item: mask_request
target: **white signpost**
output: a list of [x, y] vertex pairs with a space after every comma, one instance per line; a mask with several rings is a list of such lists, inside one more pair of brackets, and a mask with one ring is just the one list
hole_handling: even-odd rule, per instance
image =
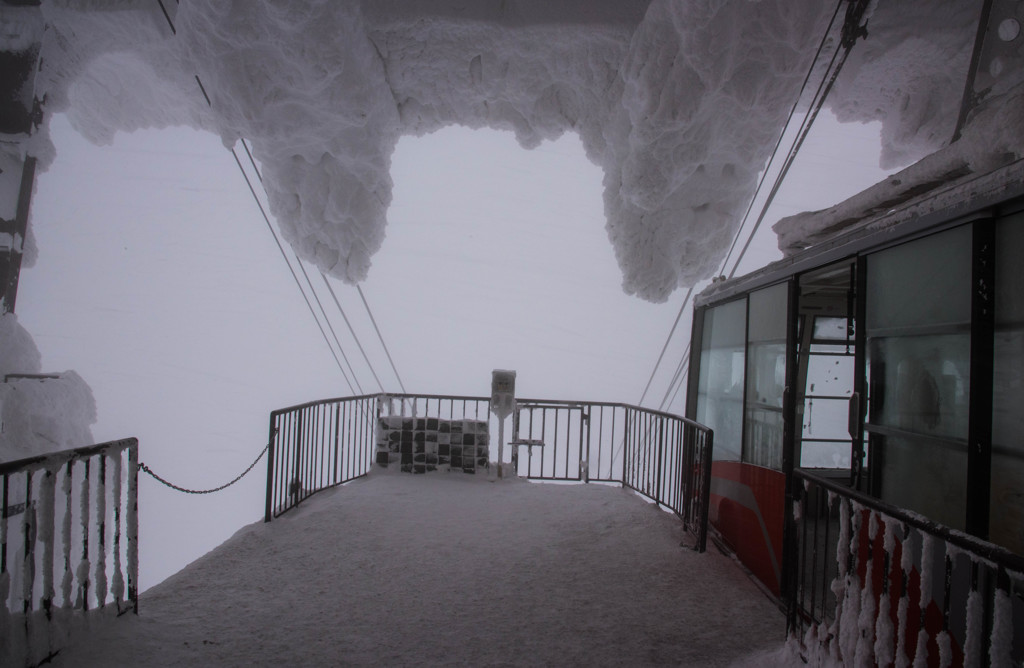
[[515, 387], [516, 371], [500, 370], [492, 370], [492, 388], [490, 404], [490, 408], [499, 420], [498, 441], [497, 477], [503, 477], [504, 439], [504, 421], [515, 409]]

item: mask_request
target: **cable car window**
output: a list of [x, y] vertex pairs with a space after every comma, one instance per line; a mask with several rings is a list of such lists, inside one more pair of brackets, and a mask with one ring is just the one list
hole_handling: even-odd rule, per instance
[[708, 309], [704, 315], [696, 419], [714, 430], [714, 459], [719, 460], [739, 460], [741, 455], [745, 359], [746, 317], [746, 300], [742, 299]]
[[786, 324], [788, 296], [788, 286], [784, 283], [751, 293], [749, 299], [748, 344], [743, 462], [780, 470], [782, 466], [783, 420], [783, 397], [786, 378]]
[[966, 528], [966, 459], [969, 409], [972, 239], [970, 224], [871, 254], [868, 259], [866, 300], [869, 384], [869, 411], [867, 429], [871, 434], [872, 488], [883, 500], [921, 513], [956, 529]]

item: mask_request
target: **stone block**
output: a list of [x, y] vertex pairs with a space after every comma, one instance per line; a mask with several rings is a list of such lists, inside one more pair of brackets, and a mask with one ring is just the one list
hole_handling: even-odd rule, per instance
[[379, 466], [386, 467], [389, 465], [390, 461], [389, 455], [390, 453], [386, 451], [378, 451], [376, 454], [376, 462]]

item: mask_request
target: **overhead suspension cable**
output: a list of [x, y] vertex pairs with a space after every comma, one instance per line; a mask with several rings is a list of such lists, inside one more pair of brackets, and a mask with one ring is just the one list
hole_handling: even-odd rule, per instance
[[[320, 273], [332, 296], [338, 309], [350, 331], [381, 391], [385, 391], [384, 387], [381, 382], [359, 339], [339, 302], [337, 297], [323, 272]], [[406, 392], [393, 361], [370, 309], [366, 299], [361, 290], [356, 286], [387, 356], [402, 390]], [[255, 160], [244, 139], [240, 140], [255, 172], [262, 185], [263, 180]], [[347, 363], [354, 380], [356, 375], [353, 367], [345, 354], [335, 333], [335, 340]], [[325, 311], [324, 315], [333, 334], [333, 328]], [[315, 296], [316, 293], [307, 274], [306, 278]], [[301, 269], [303, 266], [300, 259], [296, 256]], [[364, 393], [361, 386], [360, 393]], [[359, 385], [357, 379], [355, 385]], [[319, 305], [319, 298], [316, 299]]]
[[364, 393], [353, 366], [348, 358], [323, 305], [301, 260], [296, 253], [295, 259], [318, 306], [339, 350], [360, 395]]
[[[780, 172], [776, 177], [769, 195], [763, 205], [755, 225], [746, 236], [746, 241], [728, 275], [731, 279], [735, 274], [793, 162], [836, 79], [857, 37], [867, 35], [860, 22], [868, 4], [866, 0], [840, 0], [837, 4], [799, 91], [757, 186], [718, 273], [723, 275], [752, 210], [777, 156], [780, 147], [823, 51], [833, 31], [840, 8], [846, 1], [847, 11], [841, 33], [840, 47], [833, 52], [829, 64], [798, 130], [798, 137], [790, 147]], [[691, 286], [672, 327], [640, 401], [642, 402], [659, 367], [684, 309], [692, 296], [693, 290]], [[678, 383], [672, 395], [672, 400], [682, 384], [682, 370], [690, 351], [689, 342], [669, 386], [670, 393], [674, 383]]]
[[[867, 5], [867, 0], [851, 0], [847, 8], [846, 19], [842, 29], [841, 50], [836, 51], [830, 64], [830, 68], [834, 65], [830, 76], [820, 84], [816, 94], [816, 102], [806, 114], [798, 136], [791, 148], [769, 195], [762, 207], [754, 227], [729, 275], [731, 279], [737, 270], [740, 262], [748, 249], [769, 208], [778, 192], [814, 122], [834, 84], [858, 36], [866, 35], [864, 28], [859, 24]], [[837, 62], [836, 57], [838, 53], [842, 53]]]
[[247, 174], [244, 169], [233, 147], [230, 151], [235, 160], [265, 222], [272, 235], [283, 258], [304, 300], [335, 360], [338, 367], [352, 392], [357, 393], [345, 371], [318, 318], [295, 272], [275, 231], [272, 226]]
[[[261, 202], [234, 148], [229, 149], [268, 228], [271, 233], [284, 260], [316, 324], [336, 363], [351, 391], [355, 393], [353, 386], [330, 342], [292, 266]], [[176, 28], [162, 1], [157, 1], [173, 35], [177, 34]], [[250, 151], [243, 139], [242, 144], [257, 176], [262, 185], [262, 177]], [[212, 102], [198, 75], [194, 75], [196, 82], [207, 104], [212, 108]]]
[[368, 366], [381, 391], [385, 392], [384, 387], [374, 369], [372, 364], [347, 316], [325, 274], [321, 271], [320, 274], [347, 326], [356, 344]]
[[361, 298], [368, 315], [389, 362], [392, 368], [400, 387], [404, 393], [408, 393], [401, 379], [386, 343], [385, 342], [371, 310], [370, 309], [368, 302], [361, 289], [357, 284], [356, 288]]
[[670, 393], [674, 399], [675, 394], [674, 390], [677, 392], [682, 383], [684, 372], [688, 365], [689, 353], [691, 349], [691, 344], [687, 343], [681, 359], [670, 381], [667, 389], [658, 409], [664, 411], [671, 402], [669, 398]]
[[[839, 0], [823, 36], [818, 46], [811, 64], [802, 82], [800, 90], [793, 103], [781, 132], [780, 132], [767, 164], [759, 180], [753, 196], [750, 200], [732, 242], [718, 273], [722, 276], [741, 235], [741, 231], [746, 224], [755, 203], [768, 176], [770, 167], [774, 163], [787, 130], [791, 123], [813, 73], [832, 32], [840, 9], [846, 0]], [[826, 72], [831, 68], [835, 61], [838, 49], [833, 54]], [[748, 236], [748, 241], [756, 230], [756, 228]], [[815, 98], [821, 87], [821, 83], [815, 94]]]
[[642, 406], [644, 400], [649, 390], [662, 361], [671, 340], [689, 301], [694, 289], [692, 285], [688, 291], [668, 335], [641, 396], [637, 404]]

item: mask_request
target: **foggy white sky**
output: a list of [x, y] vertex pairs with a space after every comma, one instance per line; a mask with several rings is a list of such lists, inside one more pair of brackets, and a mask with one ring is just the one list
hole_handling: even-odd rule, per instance
[[[92, 432], [97, 441], [136, 435], [141, 441], [141, 459], [164, 477], [191, 488], [221, 485], [242, 470], [266, 443], [268, 413], [277, 407], [350, 393], [298, 292], [232, 158], [215, 136], [181, 128], [118, 135], [112, 147], [87, 144], [59, 114], [50, 123], [58, 158], [38, 180], [31, 219], [40, 251], [36, 267], [23, 271], [17, 313], [42, 352], [44, 371], [77, 370], [93, 388], [100, 414]], [[684, 296], [681, 290], [661, 306], [625, 296], [604, 228], [599, 169], [587, 162], [575, 135], [524, 152], [509, 134], [450, 128], [425, 137], [402, 139], [392, 160], [393, 195], [386, 241], [363, 287], [410, 392], [487, 395], [491, 368], [516, 368], [519, 396], [637, 402]], [[184, 496], [142, 477], [140, 505], [142, 589], [154, 585], [262, 514], [266, 467], [261, 463], [250, 477], [217, 496]], [[769, 217], [742, 272], [777, 256], [769, 225], [783, 215], [824, 206], [879, 180], [877, 127], [836, 125], [825, 118]], [[399, 390], [352, 287], [332, 283], [388, 391]], [[689, 306], [646, 404], [657, 406], [687, 343]], [[320, 294], [366, 392], [378, 391], [326, 290]], [[681, 413], [684, 396], [680, 392], [671, 410]]]

